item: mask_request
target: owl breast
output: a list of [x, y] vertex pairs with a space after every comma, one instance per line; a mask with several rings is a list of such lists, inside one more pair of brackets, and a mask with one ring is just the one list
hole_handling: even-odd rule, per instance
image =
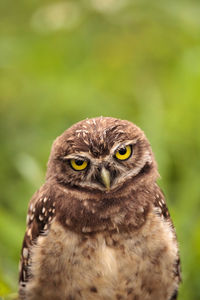
[[27, 285], [27, 300], [46, 299], [53, 299], [60, 300], [66, 299], [85, 300], [100, 299], [98, 300], [125, 299], [145, 300], [154, 299], [170, 299], [170, 296], [177, 287], [178, 283], [174, 280], [173, 271], [177, 253], [173, 234], [170, 234], [171, 228], [165, 223], [160, 221], [158, 216], [154, 215], [151, 222], [151, 215], [144, 226], [137, 231], [118, 234], [118, 232], [104, 232], [87, 235], [80, 235], [64, 228], [56, 220], [52, 223], [50, 232], [44, 236], [40, 236], [38, 240], [37, 246], [32, 248], [32, 263], [31, 268], [32, 278]]

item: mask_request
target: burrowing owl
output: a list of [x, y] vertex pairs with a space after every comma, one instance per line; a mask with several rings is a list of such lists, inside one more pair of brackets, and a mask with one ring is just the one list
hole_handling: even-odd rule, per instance
[[19, 292], [21, 299], [32, 300], [90, 300], [97, 299], [102, 300], [123, 299], [146, 300], [169, 300], [176, 299], [180, 280], [179, 257], [175, 231], [171, 221], [164, 197], [156, 182], [158, 175], [157, 166], [149, 143], [143, 132], [131, 122], [105, 117], [91, 119], [87, 119], [74, 125], [55, 140], [49, 159], [46, 180], [43, 186], [38, 190], [30, 201], [27, 219], [27, 226], [21, 254], [20, 279], [20, 287]]

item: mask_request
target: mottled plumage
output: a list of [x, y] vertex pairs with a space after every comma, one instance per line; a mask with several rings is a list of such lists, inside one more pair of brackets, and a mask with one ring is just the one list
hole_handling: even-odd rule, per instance
[[27, 227], [23, 243], [20, 267], [20, 287], [19, 291], [21, 299], [32, 300], [64, 300], [97, 299], [102, 300], [123, 299], [146, 300], [169, 300], [176, 299], [180, 277], [180, 263], [175, 231], [171, 221], [164, 197], [156, 182], [158, 175], [157, 166], [149, 143], [144, 134], [139, 128], [130, 122], [111, 118], [101, 118], [87, 119], [74, 125], [55, 140], [50, 155], [45, 183], [35, 194], [31, 200], [29, 206], [27, 220]]

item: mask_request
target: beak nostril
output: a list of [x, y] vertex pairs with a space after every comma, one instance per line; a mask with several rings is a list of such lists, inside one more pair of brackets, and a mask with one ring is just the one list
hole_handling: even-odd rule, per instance
[[105, 162], [103, 166], [103, 168], [104, 166], [106, 170], [109, 170], [110, 166], [110, 163], [109, 162]]

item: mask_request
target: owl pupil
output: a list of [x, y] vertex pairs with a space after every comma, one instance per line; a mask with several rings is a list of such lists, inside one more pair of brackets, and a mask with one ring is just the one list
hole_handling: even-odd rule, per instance
[[120, 150], [119, 148], [119, 153], [120, 155], [124, 155], [127, 151], [126, 148], [121, 148]]
[[84, 163], [83, 162], [82, 160], [77, 160], [79, 159], [75, 160], [76, 165], [80, 166]]

